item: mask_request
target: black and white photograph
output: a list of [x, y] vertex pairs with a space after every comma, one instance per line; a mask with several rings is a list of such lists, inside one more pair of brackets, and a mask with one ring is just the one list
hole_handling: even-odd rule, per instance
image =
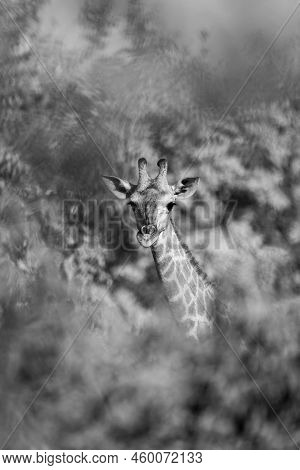
[[[287, 0], [0, 0], [0, 465], [33, 464], [103, 464], [204, 465], [209, 463], [211, 451], [294, 451], [300, 449], [300, 1]], [[253, 453], [240, 454], [239, 469]]]

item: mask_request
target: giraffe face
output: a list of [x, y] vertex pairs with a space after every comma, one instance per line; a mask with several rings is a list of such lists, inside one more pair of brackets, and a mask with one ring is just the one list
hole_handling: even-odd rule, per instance
[[145, 159], [140, 159], [138, 163], [139, 167], [139, 180], [137, 185], [132, 184], [127, 181], [116, 177], [102, 176], [102, 177], [109, 190], [120, 199], [127, 199], [129, 205], [131, 206], [135, 216], [137, 228], [137, 240], [143, 247], [148, 248], [154, 245], [168, 226], [172, 209], [175, 204], [177, 199], [181, 199], [189, 197], [196, 191], [200, 178], [185, 178], [175, 185], [169, 185], [167, 179], [167, 162], [164, 158], [157, 163], [160, 169], [158, 176], [153, 179], [149, 177], [146, 169], [147, 163]]
[[166, 229], [170, 219], [170, 215], [175, 202], [175, 198], [174, 193], [170, 187], [161, 189], [154, 183], [142, 191], [136, 190], [129, 198], [129, 204], [132, 208], [136, 221], [138, 231], [137, 234], [137, 241], [145, 248], [150, 247], [156, 243], [159, 237]]

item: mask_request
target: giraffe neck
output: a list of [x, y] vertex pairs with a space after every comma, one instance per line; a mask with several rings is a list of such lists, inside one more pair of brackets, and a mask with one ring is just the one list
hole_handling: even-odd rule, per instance
[[159, 276], [163, 284], [167, 299], [174, 313], [176, 320], [184, 325], [188, 336], [198, 338], [201, 331], [211, 325], [210, 311], [214, 295], [213, 287], [186, 246], [181, 242], [171, 219], [167, 229], [161, 235], [158, 241], [152, 248], [152, 252]]

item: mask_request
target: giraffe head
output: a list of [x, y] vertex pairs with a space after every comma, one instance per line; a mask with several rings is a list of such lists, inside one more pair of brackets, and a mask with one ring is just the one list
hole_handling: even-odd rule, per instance
[[154, 179], [149, 176], [147, 172], [147, 163], [146, 159], [142, 158], [138, 160], [138, 168], [139, 178], [137, 184], [133, 184], [125, 180], [115, 177], [103, 176], [102, 177], [109, 190], [120, 199], [127, 199], [129, 205], [131, 206], [135, 216], [138, 231], [137, 236], [138, 241], [142, 246], [146, 248], [150, 247], [156, 243], [161, 235], [167, 228], [171, 215], [172, 208], [175, 204], [177, 199], [190, 197], [196, 190], [199, 182], [199, 178], [186, 178], [180, 181], [175, 185], [169, 185], [167, 179], [167, 159], [162, 159], [158, 161], [159, 173]]

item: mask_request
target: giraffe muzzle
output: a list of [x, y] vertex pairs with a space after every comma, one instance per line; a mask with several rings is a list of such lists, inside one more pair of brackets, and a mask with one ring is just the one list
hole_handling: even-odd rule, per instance
[[156, 242], [159, 235], [159, 233], [157, 229], [153, 224], [148, 224], [150, 225], [145, 225], [141, 227], [140, 231], [137, 233], [137, 237], [138, 241], [143, 247], [147, 248], [151, 246]]
[[143, 236], [148, 236], [150, 237], [157, 232], [157, 231], [156, 227], [152, 224], [148, 225], [146, 225], [142, 226], [141, 231], [141, 232]]

